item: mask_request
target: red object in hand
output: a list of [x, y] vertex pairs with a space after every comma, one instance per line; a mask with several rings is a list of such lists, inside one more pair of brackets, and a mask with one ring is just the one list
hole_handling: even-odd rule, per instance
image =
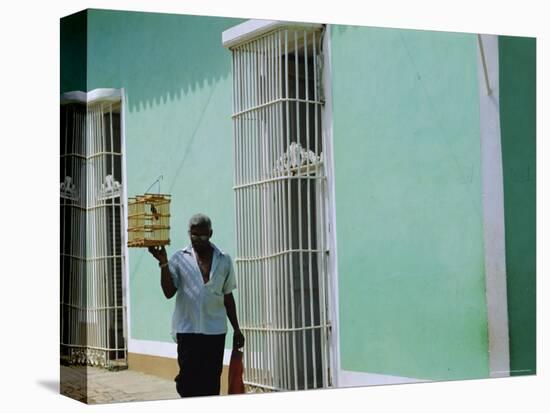
[[243, 352], [237, 349], [233, 349], [230, 360], [228, 375], [228, 394], [242, 394], [246, 391], [244, 389], [243, 374]]

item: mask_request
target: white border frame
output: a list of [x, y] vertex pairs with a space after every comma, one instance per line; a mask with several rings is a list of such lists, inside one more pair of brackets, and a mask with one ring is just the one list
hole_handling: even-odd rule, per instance
[[479, 92], [481, 168], [484, 248], [487, 312], [489, 359], [489, 377], [506, 377], [510, 375], [510, 364], [506, 270], [504, 198], [500, 120], [499, 87], [499, 68], [498, 35], [477, 35], [478, 88]]
[[335, 175], [333, 145], [333, 120], [332, 105], [331, 32], [331, 25], [326, 25], [323, 41], [323, 66], [322, 81], [325, 103], [322, 110], [322, 118], [325, 149], [327, 189], [325, 203], [327, 207], [325, 221], [327, 225], [327, 235], [329, 251], [328, 257], [329, 285], [329, 292], [328, 296], [331, 327], [330, 341], [331, 345], [330, 353], [331, 357], [332, 387], [340, 387], [341, 376], [340, 357], [339, 311], [338, 264], [336, 226], [335, 183]]
[[122, 285], [122, 297], [125, 299], [123, 311], [124, 317], [123, 323], [124, 327], [124, 335], [126, 351], [126, 358], [128, 362], [129, 348], [131, 339], [130, 298], [130, 281], [129, 258], [129, 251], [127, 243], [128, 231], [128, 209], [127, 184], [126, 141], [126, 127], [125, 123], [126, 115], [126, 92], [124, 88], [120, 88], [120, 99], [121, 107], [120, 111], [121, 127], [121, 143], [123, 182], [122, 186], [121, 203], [123, 210], [123, 217], [124, 221], [121, 227], [123, 231], [121, 238], [123, 242], [124, 254], [124, 260], [123, 267], [125, 272]]

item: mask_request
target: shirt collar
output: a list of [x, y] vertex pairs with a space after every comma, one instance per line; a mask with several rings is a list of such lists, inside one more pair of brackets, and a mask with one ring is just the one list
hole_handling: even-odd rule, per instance
[[[213, 248], [214, 251], [214, 255], [225, 255], [225, 253], [218, 248], [213, 242], [210, 243]], [[183, 250], [184, 253], [192, 254], [193, 251], [192, 244], [188, 244]]]

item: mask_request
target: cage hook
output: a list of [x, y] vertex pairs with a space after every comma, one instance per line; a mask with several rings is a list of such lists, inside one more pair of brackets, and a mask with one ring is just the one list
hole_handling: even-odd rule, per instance
[[148, 193], [151, 188], [156, 184], [158, 183], [158, 190], [157, 194], [160, 194], [160, 182], [163, 178], [163, 177], [162, 173], [150, 186], [145, 192], [146, 193]]

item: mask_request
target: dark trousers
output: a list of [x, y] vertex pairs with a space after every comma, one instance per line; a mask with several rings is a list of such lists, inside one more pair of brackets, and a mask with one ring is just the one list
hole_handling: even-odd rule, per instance
[[186, 333], [177, 333], [177, 350], [178, 354], [179, 374], [176, 378], [176, 388], [180, 397], [186, 397], [216, 395], [220, 395], [220, 378], [223, 366], [223, 361], [225, 338], [225, 334], [215, 335], [210, 335]]

